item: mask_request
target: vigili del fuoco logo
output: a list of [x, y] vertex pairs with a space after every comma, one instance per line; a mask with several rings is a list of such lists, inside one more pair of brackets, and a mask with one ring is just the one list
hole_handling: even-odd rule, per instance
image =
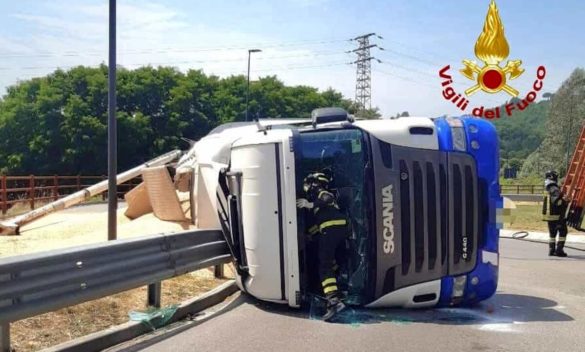
[[[470, 104], [469, 98], [480, 90], [486, 93], [493, 94], [504, 92], [513, 97], [518, 97], [519, 91], [514, 88], [514, 80], [522, 76], [525, 70], [522, 66], [522, 61], [517, 59], [507, 61], [504, 66], [503, 61], [509, 57], [510, 48], [504, 33], [504, 28], [495, 1], [491, 0], [483, 28], [475, 45], [475, 56], [484, 63], [479, 64], [472, 60], [463, 59], [463, 68], [458, 71], [464, 76], [471, 81], [470, 86], [464, 91], [464, 95], [455, 91], [452, 77], [449, 73], [451, 68], [449, 64], [439, 71], [439, 75], [442, 80], [441, 84], [443, 88], [442, 94], [444, 98], [465, 112]], [[471, 108], [472, 115], [489, 119], [498, 118], [505, 116], [512, 116], [514, 112], [523, 110], [536, 100], [537, 94], [543, 87], [543, 81], [546, 75], [546, 70], [544, 66], [539, 66], [536, 71], [536, 78], [532, 86], [532, 90], [521, 99], [515, 99], [505, 104], [503, 111], [498, 107], [492, 109], [481, 106]]]

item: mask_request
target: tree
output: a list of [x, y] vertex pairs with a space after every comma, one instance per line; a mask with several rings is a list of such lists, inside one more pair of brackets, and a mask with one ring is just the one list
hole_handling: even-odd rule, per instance
[[374, 107], [376, 108], [360, 110], [356, 113], [356, 117], [366, 119], [377, 119], [381, 117], [381, 114], [378, 107]]
[[[106, 174], [107, 110], [107, 66], [102, 65], [96, 68], [76, 67], [67, 71], [58, 70], [44, 77], [23, 81], [9, 88], [0, 102], [0, 172], [8, 174]], [[242, 75], [223, 78], [205, 75], [201, 70], [190, 70], [184, 73], [170, 67], [149, 67], [134, 70], [118, 69], [117, 91], [118, 95], [118, 161], [120, 170], [125, 170], [172, 149], [185, 146], [180, 137], [198, 140], [219, 124], [244, 120], [245, 110], [246, 77]], [[355, 113], [355, 105], [340, 93], [331, 88], [321, 92], [310, 86], [287, 86], [275, 76], [267, 76], [252, 84], [250, 91], [250, 112], [252, 116], [269, 117], [309, 117], [312, 110], [319, 107], [336, 106]], [[379, 117], [378, 109], [366, 112], [370, 118]]]
[[565, 81], [554, 95], [554, 99], [545, 102], [550, 103], [550, 107], [543, 132], [544, 137], [537, 151], [532, 154], [523, 165], [522, 171], [522, 175], [532, 175], [541, 174], [544, 168], [553, 169], [558, 171], [562, 174], [566, 171], [567, 159], [570, 158], [575, 146], [578, 135], [585, 119], [585, 70], [580, 68], [573, 71], [569, 78]]

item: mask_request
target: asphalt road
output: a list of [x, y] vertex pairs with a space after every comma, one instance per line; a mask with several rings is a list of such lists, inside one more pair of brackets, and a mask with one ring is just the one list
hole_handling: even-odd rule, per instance
[[243, 295], [237, 298], [215, 317], [197, 326], [160, 337], [156, 341], [144, 342], [122, 350], [129, 351], [356, 351], [531, 351], [585, 351], [585, 252], [568, 250], [570, 258], [548, 258], [546, 245], [508, 239], [501, 239], [500, 282], [497, 295], [473, 309], [440, 309], [416, 311], [396, 310], [366, 310], [352, 313], [352, 323], [330, 324], [309, 318], [311, 313], [259, 302]]

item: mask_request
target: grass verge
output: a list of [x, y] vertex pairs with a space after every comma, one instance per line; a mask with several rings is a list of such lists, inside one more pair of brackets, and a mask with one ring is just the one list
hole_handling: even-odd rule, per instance
[[531, 231], [548, 232], [547, 222], [542, 221], [542, 207], [539, 203], [535, 203], [531, 204], [527, 203], [525, 204], [518, 204], [516, 209], [512, 209], [512, 215], [514, 218], [511, 224], [506, 224], [505, 228], [508, 229], [522, 230]]

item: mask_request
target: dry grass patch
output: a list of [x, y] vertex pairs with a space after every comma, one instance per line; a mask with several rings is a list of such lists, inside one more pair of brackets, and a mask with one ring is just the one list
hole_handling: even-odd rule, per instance
[[[146, 310], [147, 289], [144, 287], [129, 291], [104, 298], [88, 302], [17, 322], [11, 325], [12, 343], [17, 352], [24, 351], [35, 351], [52, 346], [129, 321], [128, 313], [133, 310]], [[227, 280], [221, 279], [215, 279], [211, 270], [206, 269], [164, 281], [162, 285], [162, 307], [172, 305], [205, 293]], [[230, 270], [226, 270], [226, 275], [230, 274]]]

